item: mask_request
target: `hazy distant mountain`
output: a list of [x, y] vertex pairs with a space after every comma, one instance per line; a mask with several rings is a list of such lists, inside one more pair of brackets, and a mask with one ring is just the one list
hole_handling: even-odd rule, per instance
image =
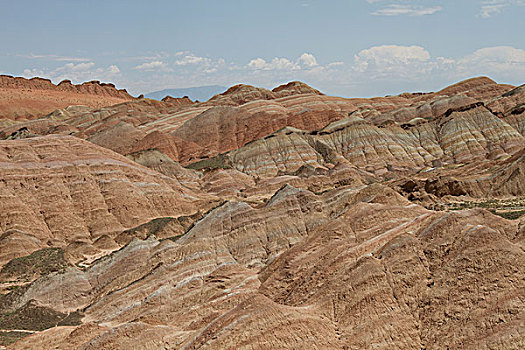
[[187, 96], [193, 100], [206, 101], [210, 98], [219, 93], [221, 93], [227, 90], [227, 88], [223, 86], [213, 85], [211, 86], [204, 86], [188, 88], [172, 89], [166, 89], [145, 94], [145, 97], [160, 100], [168, 95], [172, 97], [182, 97]]

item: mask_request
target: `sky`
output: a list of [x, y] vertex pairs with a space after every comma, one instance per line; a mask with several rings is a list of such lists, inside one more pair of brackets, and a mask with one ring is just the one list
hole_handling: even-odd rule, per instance
[[350, 97], [380, 96], [408, 91], [436, 91], [449, 84], [476, 76], [488, 76], [499, 82], [520, 85], [525, 83], [525, 41], [523, 19], [525, 15], [525, 0], [193, 0], [189, 1], [83, 0], [0, 0], [0, 48], [0, 74], [29, 77], [38, 76], [48, 78], [57, 83], [66, 78], [76, 83], [92, 80], [111, 82], [135, 95], [168, 88], [181, 88], [208, 85], [230, 86], [241, 83], [271, 88], [293, 80], [303, 81], [327, 94]]

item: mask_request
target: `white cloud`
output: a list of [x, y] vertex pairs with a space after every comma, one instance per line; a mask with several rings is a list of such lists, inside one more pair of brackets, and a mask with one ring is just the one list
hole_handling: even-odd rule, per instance
[[69, 62], [71, 63], [68, 63], [63, 66], [56, 69], [55, 72], [80, 72], [87, 71], [95, 65], [95, 63], [93, 62], [80, 63], [76, 64]]
[[495, 14], [500, 13], [506, 5], [504, 4], [493, 4], [489, 5], [483, 5], [480, 10], [479, 17], [484, 18], [488, 18]]
[[110, 65], [108, 68], [108, 73], [112, 75], [115, 75], [120, 74], [121, 71], [120, 70], [118, 67], [119, 66], [114, 65]]
[[519, 49], [513, 47], [507, 46], [501, 46], [497, 47], [489, 47], [477, 50], [473, 54], [466, 56], [465, 60], [487, 63], [502, 62], [506, 62], [512, 64], [521, 64], [525, 63], [525, 50]]
[[354, 70], [362, 73], [367, 72], [378, 75], [406, 75], [419, 74], [427, 68], [427, 64], [430, 60], [430, 53], [422, 47], [418, 46], [382, 45], [363, 50], [354, 56]]
[[353, 80], [365, 86], [371, 87], [374, 81], [381, 81], [384, 86], [392, 86], [386, 91], [394, 92], [399, 89], [411, 90], [410, 86], [419, 86], [428, 89], [433, 85], [436, 89], [441, 85], [475, 76], [483, 76], [487, 75], [498, 81], [520, 83], [525, 79], [525, 50], [507, 46], [482, 48], [468, 55], [459, 58], [449, 57], [433, 57], [425, 48], [418, 46], [408, 46], [386, 45], [363, 50], [354, 56], [354, 62], [349, 72], [341, 68], [340, 76], [352, 76]]
[[286, 71], [295, 71], [303, 69], [312, 69], [320, 66], [319, 65], [315, 56], [309, 53], [304, 53], [296, 59], [295, 62], [287, 58], [279, 57], [274, 58], [268, 62], [262, 58], [256, 58], [251, 60], [247, 65], [248, 68], [255, 70], [259, 70], [270, 71], [275, 70]]
[[309, 53], [304, 53], [297, 59], [297, 63], [304, 67], [308, 67], [309, 68], [314, 67], [318, 65], [316, 58], [311, 54]]
[[489, 47], [480, 49], [471, 54], [459, 59], [456, 63], [458, 71], [470, 74], [494, 74], [503, 76], [514, 77], [521, 77], [525, 80], [525, 50], [520, 49], [508, 46], [502, 46], [498, 47]]
[[248, 63], [248, 67], [259, 70], [265, 68], [267, 64], [265, 60], [261, 58], [255, 58], [257, 59], [253, 59]]
[[118, 66], [114, 65], [111, 65], [107, 67], [100, 67], [96, 68], [94, 62], [79, 63], [77, 64], [70, 62], [55, 69], [24, 69], [23, 76], [28, 77], [47, 77], [57, 83], [65, 79], [71, 80], [76, 83], [92, 80], [101, 80], [110, 81], [120, 76], [121, 72]]
[[[294, 80], [303, 81], [327, 93], [338, 93], [344, 96], [374, 96], [405, 91], [436, 90], [450, 83], [474, 76], [487, 75], [499, 82], [518, 83], [525, 80], [525, 50], [511, 47], [490, 47], [481, 49], [461, 57], [435, 57], [423, 46], [383, 45], [363, 49], [343, 62], [322, 63], [311, 53], [305, 53], [297, 57], [286, 57], [280, 56], [273, 58], [256, 57], [243, 64], [211, 57], [199, 64], [180, 65], [175, 67], [176, 74], [152, 74], [145, 76], [138, 82], [132, 81], [125, 85], [138, 93], [157, 90], [172, 86], [224, 85], [230, 86], [241, 82], [269, 88]], [[188, 51], [174, 59], [183, 59], [196, 56]], [[170, 67], [171, 62], [164, 60]]]
[[442, 6], [427, 7], [415, 5], [403, 4], [390, 4], [379, 10], [373, 12], [370, 14], [377, 16], [397, 16], [401, 15], [412, 16], [420, 16], [431, 15], [442, 10]]
[[266, 62], [264, 59], [260, 58], [253, 59], [248, 63], [247, 67], [256, 70], [263, 70], [267, 71], [274, 70], [299, 70], [302, 68], [298, 64], [293, 62], [286, 58], [281, 58], [275, 57], [277, 58], [273, 58], [271, 62]]
[[141, 64], [134, 67], [134, 69], [138, 70], [151, 71], [156, 71], [154, 70], [161, 71], [170, 71], [173, 69], [170, 69], [166, 63], [161, 61], [152, 61], [150, 62], [146, 62]]
[[23, 76], [28, 78], [33, 77], [43, 77], [45, 76], [45, 72], [43, 70], [35, 68], [31, 69], [24, 69], [23, 72]]
[[76, 83], [91, 80], [110, 81], [139, 93], [175, 86], [223, 85], [227, 86], [242, 82], [258, 86], [271, 87], [293, 80], [301, 80], [327, 93], [338, 93], [348, 96], [367, 96], [405, 91], [440, 88], [448, 83], [474, 76], [487, 75], [499, 82], [518, 83], [525, 80], [525, 49], [506, 46], [482, 48], [463, 57], [434, 57], [428, 50], [421, 46], [381, 45], [364, 49], [350, 56], [343, 62], [319, 62], [313, 54], [306, 52], [296, 57], [254, 58], [247, 63], [241, 64], [214, 57], [204, 58], [187, 51], [177, 56], [137, 61], [121, 73], [121, 68], [115, 65], [99, 66], [92, 61], [80, 62], [68, 62], [57, 68], [48, 68], [26, 69], [23, 75], [28, 77], [37, 76], [51, 78], [55, 83], [67, 78]]
[[187, 54], [182, 58], [174, 62], [174, 65], [177, 66], [195, 65], [198, 64], [206, 64], [210, 63], [211, 60], [209, 58], [201, 57], [197, 56], [193, 54]]

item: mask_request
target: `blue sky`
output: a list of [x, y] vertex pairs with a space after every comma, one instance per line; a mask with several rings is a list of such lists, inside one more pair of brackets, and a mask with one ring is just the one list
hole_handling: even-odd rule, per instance
[[168, 88], [178, 88], [217, 84], [227, 86], [239, 83], [270, 87], [293, 80], [301, 80], [327, 93], [345, 96], [369, 96], [399, 93], [405, 91], [430, 91], [472, 76], [487, 75], [500, 82], [515, 84], [525, 83], [525, 37], [522, 30], [525, 11], [525, 0], [279, 0], [254, 1], [250, 0], [195, 0], [189, 1], [81, 0], [0, 0], [0, 12], [4, 15], [0, 24], [0, 73], [26, 77], [43, 76], [57, 82], [68, 78], [77, 83], [94, 79], [115, 83], [135, 94]]

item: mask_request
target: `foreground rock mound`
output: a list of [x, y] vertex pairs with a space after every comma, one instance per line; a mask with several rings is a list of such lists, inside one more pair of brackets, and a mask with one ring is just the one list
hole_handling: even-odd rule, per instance
[[525, 342], [521, 334], [525, 294], [523, 236], [516, 223], [499, 218], [481, 209], [455, 213], [435, 213], [410, 203], [388, 188], [375, 185], [359, 189], [342, 189], [319, 196], [287, 186], [278, 191], [264, 207], [254, 209], [243, 203], [227, 203], [209, 213], [182, 236], [160, 242], [153, 238], [143, 241], [135, 240], [119, 251], [97, 262], [85, 271], [72, 268], [36, 281], [23, 293], [11, 299], [5, 310], [17, 310], [31, 302], [59, 313], [83, 312], [82, 325], [57, 327], [22, 339], [12, 348], [57, 345], [61, 348], [111, 349], [133, 346], [137, 348], [251, 348], [255, 349], [308, 347], [328, 349], [355, 348], [403, 349], [482, 348], [520, 348]]

